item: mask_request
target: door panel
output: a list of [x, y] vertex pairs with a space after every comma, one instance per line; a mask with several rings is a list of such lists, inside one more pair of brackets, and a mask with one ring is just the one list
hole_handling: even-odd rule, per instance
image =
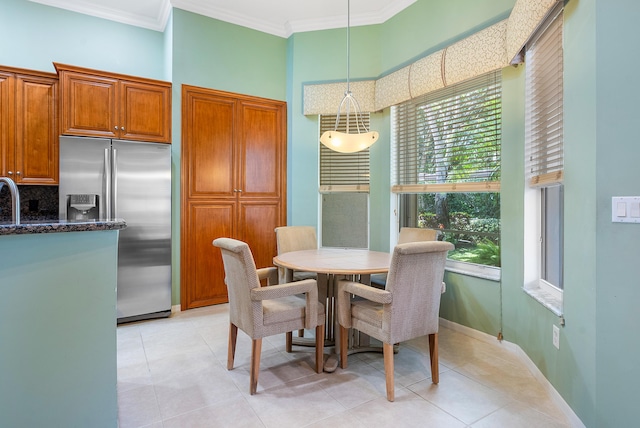
[[116, 99], [118, 82], [116, 79], [85, 74], [61, 72], [60, 77], [63, 90], [62, 96], [65, 101], [62, 105], [62, 134], [89, 136], [97, 136], [111, 138], [117, 138], [119, 134], [117, 128], [117, 112]]
[[240, 128], [237, 133], [241, 136], [240, 146], [240, 158], [241, 162], [239, 169], [241, 179], [242, 197], [258, 196], [265, 197], [278, 197], [281, 187], [280, 183], [282, 167], [281, 163], [283, 134], [281, 117], [282, 111], [271, 106], [263, 106], [247, 103], [242, 103]]
[[259, 268], [273, 266], [273, 258], [277, 253], [275, 232], [275, 228], [282, 225], [281, 216], [280, 204], [278, 200], [273, 201], [247, 202], [240, 203], [240, 222], [243, 226], [239, 232], [238, 238], [248, 244], [253, 254], [256, 265]]
[[14, 151], [15, 146], [14, 139], [14, 133], [15, 129], [14, 124], [15, 117], [14, 115], [15, 111], [13, 107], [14, 103], [15, 85], [15, 79], [12, 73], [8, 73], [0, 72], [0, 176], [7, 176], [15, 180], [15, 166], [14, 162], [15, 158]]
[[164, 86], [122, 80], [120, 84], [120, 92], [121, 102], [120, 113], [121, 117], [118, 123], [120, 127], [120, 139], [132, 139], [140, 141], [159, 142], [169, 142], [171, 138], [171, 89], [170, 85]]
[[224, 281], [224, 269], [220, 251], [211, 244], [215, 238], [233, 236], [235, 203], [213, 203], [196, 201], [188, 204], [188, 218], [184, 219], [187, 226], [183, 231], [182, 238], [183, 246], [182, 269], [185, 274], [181, 285], [186, 292], [186, 301], [181, 302], [183, 309], [187, 309], [214, 304], [227, 302], [227, 290]]
[[189, 114], [183, 117], [186, 134], [182, 141], [187, 141], [188, 149], [183, 151], [186, 156], [187, 189], [189, 198], [206, 197], [235, 197], [234, 186], [233, 145], [234, 131], [233, 127], [234, 117], [234, 103], [217, 97], [189, 94], [185, 102], [189, 104], [188, 108]]
[[18, 179], [21, 184], [58, 184], [58, 135], [57, 98], [58, 88], [57, 79], [22, 75], [18, 75], [16, 81], [17, 96], [16, 101], [16, 125], [16, 168], [20, 173]]

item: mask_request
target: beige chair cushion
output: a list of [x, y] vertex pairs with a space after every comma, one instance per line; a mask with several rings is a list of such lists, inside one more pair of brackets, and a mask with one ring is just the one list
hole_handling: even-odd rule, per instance
[[[304, 319], [305, 315], [306, 302], [304, 298], [300, 296], [289, 296], [281, 298], [263, 301], [264, 326]], [[318, 302], [318, 316], [317, 325], [324, 325], [324, 306]]]

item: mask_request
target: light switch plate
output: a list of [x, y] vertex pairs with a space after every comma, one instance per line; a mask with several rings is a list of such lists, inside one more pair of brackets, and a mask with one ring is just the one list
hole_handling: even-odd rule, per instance
[[612, 197], [612, 222], [633, 223], [640, 223], [640, 197], [636, 196], [632, 196], [630, 197]]

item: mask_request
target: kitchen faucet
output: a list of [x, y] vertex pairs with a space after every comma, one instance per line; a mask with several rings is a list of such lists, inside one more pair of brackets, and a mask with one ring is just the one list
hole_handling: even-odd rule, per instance
[[11, 178], [5, 177], [0, 177], [0, 191], [5, 183], [7, 185], [11, 194], [12, 204], [12, 219], [13, 223], [17, 225], [20, 224], [20, 207], [19, 192], [17, 187], [15, 183]]

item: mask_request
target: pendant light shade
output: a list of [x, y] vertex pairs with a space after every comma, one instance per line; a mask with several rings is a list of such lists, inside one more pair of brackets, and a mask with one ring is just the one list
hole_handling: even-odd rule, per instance
[[[338, 109], [334, 130], [327, 131], [322, 134], [320, 142], [330, 149], [342, 153], [354, 153], [368, 148], [376, 142], [379, 136], [378, 132], [368, 130], [364, 123], [359, 105], [350, 90], [350, 0], [348, 0], [347, 31], [347, 89]], [[346, 132], [338, 131], [342, 110], [346, 117]], [[355, 116], [355, 126], [351, 123], [350, 116]]]

